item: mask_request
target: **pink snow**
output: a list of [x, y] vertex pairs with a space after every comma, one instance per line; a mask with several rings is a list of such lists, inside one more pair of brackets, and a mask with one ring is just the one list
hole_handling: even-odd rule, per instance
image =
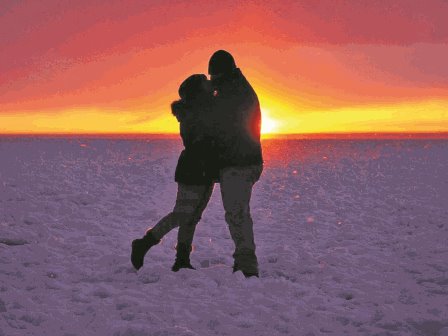
[[175, 256], [176, 231], [172, 232], [146, 256], [144, 267], [137, 273], [130, 264], [130, 242], [172, 209], [177, 192], [173, 176], [181, 145], [179, 140], [74, 139], [40, 139], [0, 138], [0, 335], [101, 335], [125, 336], [138, 335], [401, 335], [448, 335], [448, 140], [264, 140], [265, 171], [254, 189], [251, 206], [260, 268], [260, 278], [245, 279], [241, 273], [232, 273], [233, 244], [226, 225], [218, 185], [198, 227], [191, 262], [198, 270], [169, 271]]

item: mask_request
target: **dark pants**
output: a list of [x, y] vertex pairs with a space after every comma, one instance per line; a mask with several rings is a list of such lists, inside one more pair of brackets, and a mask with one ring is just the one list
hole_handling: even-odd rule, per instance
[[206, 185], [187, 185], [178, 183], [178, 188], [176, 202], [173, 211], [161, 219], [152, 229], [152, 233], [156, 239], [161, 239], [170, 231], [175, 228], [179, 227], [178, 242], [184, 243], [191, 246], [196, 225], [200, 221], [202, 214], [208, 203], [214, 188], [214, 184]]
[[[225, 219], [229, 227], [230, 233], [235, 245], [235, 250], [233, 254], [235, 265], [238, 269], [250, 272], [258, 272], [258, 264], [255, 252], [255, 246], [253, 230], [253, 222], [250, 213], [250, 202], [253, 186], [260, 176], [263, 168], [261, 164], [252, 166], [223, 168], [220, 172], [221, 195], [225, 212]], [[215, 185], [186, 185], [179, 183], [175, 207], [172, 212], [160, 220], [152, 230], [154, 237], [160, 239], [174, 228], [179, 227], [178, 238], [178, 243], [183, 243], [190, 246], [192, 242], [196, 226], [200, 220], [203, 212], [209, 201]]]
[[253, 230], [253, 223], [250, 212], [250, 202], [253, 186], [260, 176], [263, 168], [261, 164], [252, 166], [236, 167], [230, 167], [220, 170], [220, 176], [221, 192], [223, 204], [225, 212], [225, 218], [229, 228], [231, 236], [235, 244], [235, 250], [233, 254], [236, 268], [242, 270], [249, 272], [258, 272], [258, 263], [255, 251], [255, 246]]

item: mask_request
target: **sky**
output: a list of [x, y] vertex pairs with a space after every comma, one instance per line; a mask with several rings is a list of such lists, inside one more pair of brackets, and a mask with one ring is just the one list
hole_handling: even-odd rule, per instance
[[262, 108], [264, 133], [411, 132], [448, 132], [448, 0], [399, 0], [243, 1], [124, 1], [112, 0], [46, 1], [0, 0], [0, 133], [176, 133], [179, 125], [170, 112], [170, 103], [178, 98], [177, 92], [179, 84], [192, 73], [207, 73], [208, 60], [215, 50], [224, 49], [232, 53], [238, 66], [257, 92]]

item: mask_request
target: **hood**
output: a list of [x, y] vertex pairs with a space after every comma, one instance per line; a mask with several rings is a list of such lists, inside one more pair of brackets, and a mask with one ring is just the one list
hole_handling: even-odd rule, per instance
[[171, 105], [172, 114], [176, 117], [179, 122], [181, 122], [185, 117], [187, 113], [187, 107], [185, 102], [181, 100], [177, 100], [179, 101], [174, 101]]
[[239, 85], [239, 83], [243, 81], [245, 78], [240, 69], [239, 68], [235, 68], [232, 72], [219, 77], [212, 80], [212, 85], [219, 90], [225, 88], [225, 89], [230, 88], [232, 88]]

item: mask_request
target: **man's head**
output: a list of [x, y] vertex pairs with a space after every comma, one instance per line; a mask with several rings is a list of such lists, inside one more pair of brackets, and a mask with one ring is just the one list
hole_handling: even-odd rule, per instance
[[236, 67], [235, 61], [232, 55], [228, 52], [224, 50], [218, 50], [210, 57], [209, 63], [208, 72], [212, 80], [221, 76], [232, 73]]

